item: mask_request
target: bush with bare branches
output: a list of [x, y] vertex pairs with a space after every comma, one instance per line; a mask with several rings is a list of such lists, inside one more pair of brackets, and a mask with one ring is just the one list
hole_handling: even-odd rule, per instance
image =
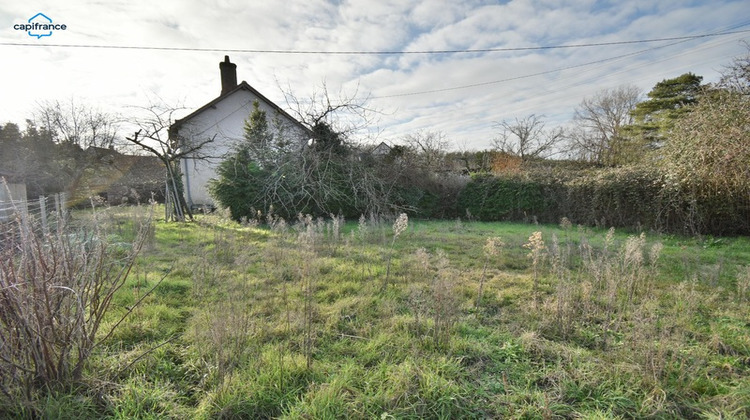
[[14, 234], [8, 236], [0, 252], [0, 395], [0, 401], [5, 398], [15, 402], [32, 399], [37, 392], [73, 383], [81, 379], [87, 361], [97, 346], [108, 338], [129, 312], [113, 323], [107, 322], [107, 331], [101, 331], [115, 293], [123, 286], [150, 231], [151, 216], [139, 227], [132, 243], [109, 243], [101, 227], [72, 229], [68, 226], [60, 226], [55, 233], [44, 235], [33, 220], [28, 217], [19, 217], [13, 224]]

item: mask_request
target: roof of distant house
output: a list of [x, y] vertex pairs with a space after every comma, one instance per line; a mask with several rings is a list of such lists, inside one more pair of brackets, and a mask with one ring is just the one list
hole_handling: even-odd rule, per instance
[[136, 183], [143, 180], [163, 178], [165, 169], [163, 162], [154, 156], [138, 155], [128, 155], [120, 153], [114, 149], [110, 149], [97, 147], [90, 147], [85, 150], [89, 155], [94, 156], [98, 161], [99, 168], [105, 170], [116, 170], [120, 175], [120, 183]]

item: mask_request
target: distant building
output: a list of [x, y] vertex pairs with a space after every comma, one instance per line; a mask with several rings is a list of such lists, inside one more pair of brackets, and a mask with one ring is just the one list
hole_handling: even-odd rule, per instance
[[124, 155], [112, 149], [90, 147], [84, 151], [86, 167], [80, 175], [69, 188], [72, 205], [88, 205], [89, 197], [98, 197], [111, 205], [143, 203], [147, 202], [153, 197], [157, 201], [163, 201], [165, 189], [166, 167], [156, 156]]
[[382, 142], [376, 146], [372, 149], [371, 154], [376, 157], [380, 157], [387, 156], [392, 152], [393, 148], [384, 142]]
[[244, 138], [244, 125], [253, 108], [253, 102], [257, 101], [269, 120], [269, 127], [276, 127], [273, 121], [278, 121], [284, 128], [286, 135], [298, 137], [300, 143], [309, 140], [309, 131], [294, 118], [281, 108], [244, 81], [237, 83], [236, 64], [230, 62], [226, 55], [224, 61], [220, 63], [221, 95], [185, 117], [176, 121], [170, 128], [170, 137], [181, 144], [195, 144], [210, 138], [214, 140], [192, 156], [181, 159], [180, 166], [182, 173], [186, 201], [191, 207], [214, 206], [214, 202], [208, 192], [208, 182], [216, 176], [216, 168], [232, 151], [234, 146]]

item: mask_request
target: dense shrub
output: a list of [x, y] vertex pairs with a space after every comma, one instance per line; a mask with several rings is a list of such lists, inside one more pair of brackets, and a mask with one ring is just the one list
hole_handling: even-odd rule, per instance
[[459, 205], [473, 216], [483, 220], [521, 220], [530, 215], [539, 215], [546, 211], [547, 203], [544, 197], [544, 185], [526, 175], [509, 175], [505, 176], [477, 175], [459, 195]]
[[337, 132], [327, 123], [319, 119], [310, 126], [310, 131], [300, 138], [278, 126], [271, 126], [256, 100], [254, 109], [246, 123], [244, 140], [235, 146], [235, 150], [219, 165], [216, 178], [208, 185], [212, 196], [221, 206], [229, 209], [232, 218], [238, 220], [256, 218], [258, 213], [273, 214], [293, 221], [300, 213], [320, 217], [335, 214], [350, 218], [356, 218], [363, 214], [376, 213], [396, 213], [408, 209], [416, 209], [425, 192], [411, 183], [404, 183], [407, 166], [392, 160], [377, 158], [356, 145], [346, 141], [345, 133]]
[[430, 174], [425, 172], [414, 178], [404, 177], [399, 183], [401, 188], [410, 190], [409, 199], [404, 207], [408, 209], [413, 209], [410, 213], [418, 218], [452, 219], [463, 215], [458, 205], [458, 198], [460, 193], [470, 181], [470, 177], [457, 174]]
[[557, 223], [563, 216], [575, 223], [587, 225], [610, 226], [691, 234], [750, 234], [750, 198], [740, 192], [715, 188], [707, 183], [686, 185], [656, 169], [639, 167], [624, 167], [577, 171], [564, 171], [536, 169], [525, 173], [498, 176], [477, 174], [460, 194], [458, 200], [459, 210], [484, 221], [538, 221], [544, 223]]
[[[739, 86], [732, 89], [712, 89], [707, 91], [701, 101], [693, 107], [691, 112], [675, 124], [672, 136], [661, 151], [660, 165], [668, 176], [670, 189], [690, 199], [687, 209], [690, 213], [689, 228], [696, 232], [727, 233], [750, 233], [750, 134], [750, 97], [746, 94], [736, 90]], [[748, 87], [746, 71], [739, 78], [745, 81], [744, 86]]]
[[652, 171], [627, 168], [619, 168], [597, 171], [587, 176], [565, 183], [570, 214], [576, 222], [594, 225], [632, 227], [644, 226], [656, 228], [656, 219], [660, 205], [659, 201], [660, 175]]

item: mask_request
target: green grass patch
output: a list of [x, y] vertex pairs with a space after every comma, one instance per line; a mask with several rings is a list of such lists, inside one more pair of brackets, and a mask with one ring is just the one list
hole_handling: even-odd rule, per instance
[[[613, 418], [747, 417], [750, 404], [750, 295], [744, 275], [750, 262], [750, 241], [746, 238], [695, 238], [619, 232], [580, 227], [459, 221], [410, 221], [409, 228], [394, 241], [390, 222], [346, 223], [338, 234], [328, 220], [275, 228], [240, 226], [209, 214], [192, 223], [157, 223], [151, 247], [142, 256], [107, 318], [110, 327], [132, 309], [107, 342], [97, 350], [82, 387], [36, 399], [36, 412], [52, 419], [64, 412], [104, 418]], [[535, 267], [526, 245], [533, 232], [542, 231], [543, 247]], [[491, 256], [484, 247], [490, 237], [499, 237], [504, 244]], [[17, 406], [0, 412], [23, 417], [31, 412]], [[128, 223], [117, 223], [123, 239], [129, 230]], [[388, 258], [392, 258], [389, 281], [385, 281]]]

